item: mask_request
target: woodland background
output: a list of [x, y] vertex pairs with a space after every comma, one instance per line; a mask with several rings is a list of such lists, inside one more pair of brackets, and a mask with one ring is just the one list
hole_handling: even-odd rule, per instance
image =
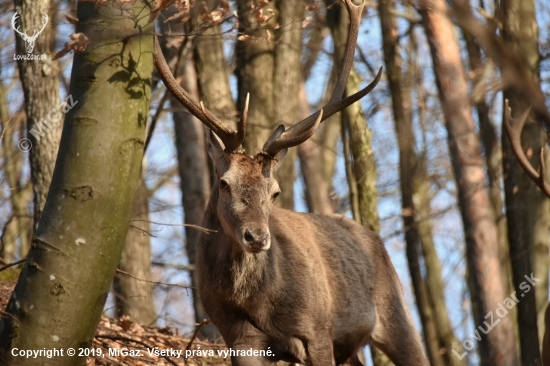
[[[201, 227], [202, 215], [211, 187], [210, 163], [207, 158], [203, 126], [171, 97], [153, 71], [151, 34], [158, 34], [167, 59], [182, 86], [226, 122], [235, 123], [250, 92], [249, 126], [244, 148], [256, 154], [275, 126], [295, 123], [326, 103], [347, 36], [347, 14], [341, 2], [304, 0], [170, 1], [121, 1], [1, 0], [0, 5], [0, 259], [7, 264], [21, 261], [20, 265], [0, 272], [3, 282], [12, 283], [21, 275], [0, 330], [0, 348], [4, 349], [15, 333], [19, 348], [50, 348], [45, 339], [60, 323], [61, 348], [65, 339], [90, 339], [102, 312], [112, 317], [128, 316], [136, 324], [174, 327], [190, 335], [206, 316], [192, 289], [195, 247]], [[520, 141], [535, 170], [540, 166], [540, 152], [546, 143], [545, 126], [550, 126], [550, 4], [542, 0], [367, 1], [352, 72], [345, 92], [350, 94], [373, 79], [380, 66], [384, 69], [381, 82], [365, 99], [324, 122], [313, 138], [290, 151], [277, 175], [282, 192], [278, 202], [283, 207], [306, 212], [345, 214], [380, 234], [398, 271], [408, 303], [422, 334], [431, 365], [540, 365], [549, 283], [550, 201], [520, 168], [503, 128], [505, 98], [514, 117], [533, 106]], [[463, 344], [485, 320], [485, 315], [497, 308], [531, 273], [540, 280], [497, 325], [480, 339], [461, 361], [452, 351], [463, 354]], [[47, 61], [16, 61], [13, 54], [25, 54], [25, 44], [10, 25], [16, 10], [21, 14], [17, 24], [29, 34], [43, 25], [43, 13], [49, 14], [49, 24], [37, 38], [34, 54], [48, 54]], [[77, 103], [63, 118], [66, 134], [60, 140], [63, 123], [52, 123], [38, 140], [28, 133], [70, 94]], [[92, 60], [103, 65], [99, 74], [118, 70], [103, 81], [85, 79]], [[119, 56], [100, 61], [93, 53], [98, 44]], [[388, 365], [379, 351], [368, 352], [368, 364]], [[201, 336], [214, 341], [218, 336], [216, 330], [208, 324], [200, 329]], [[27, 313], [34, 309], [49, 320], [37, 322]], [[22, 137], [32, 142], [30, 151], [21, 148]], [[80, 37], [66, 44], [73, 33], [83, 34], [90, 45]], [[52, 61], [53, 55], [64, 48], [66, 56]], [[99, 188], [81, 183], [87, 179], [96, 182]], [[78, 46], [88, 46], [85, 52], [73, 52]], [[64, 204], [65, 195], [75, 199]]]

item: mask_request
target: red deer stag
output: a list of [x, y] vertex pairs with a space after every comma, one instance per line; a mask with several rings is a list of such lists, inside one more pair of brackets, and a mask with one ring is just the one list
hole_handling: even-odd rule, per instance
[[248, 98], [236, 131], [223, 123], [181, 88], [169, 70], [157, 40], [155, 40], [155, 64], [167, 88], [188, 110], [210, 128], [208, 152], [214, 163], [216, 180], [207, 210], [204, 225], [215, 232], [202, 236], [197, 249], [200, 294], [205, 310], [231, 349], [232, 364], [236, 366], [272, 365], [280, 360], [313, 366], [362, 365], [356, 355], [361, 347], [371, 342], [385, 352], [397, 366], [428, 365], [420, 339], [405, 304], [399, 279], [381, 240], [375, 233], [340, 215], [327, 216], [292, 212], [272, 205], [281, 190], [272, 174], [290, 146], [298, 145], [311, 137], [322, 121], [368, 94], [380, 80], [381, 70], [371, 84], [356, 94], [342, 99], [353, 59], [363, 5], [356, 6], [349, 0], [344, 0], [352, 19], [347, 48], [335, 89], [329, 102], [324, 108], [286, 130], [282, 125], [278, 126], [258, 154], [250, 157], [241, 146], [247, 121]]

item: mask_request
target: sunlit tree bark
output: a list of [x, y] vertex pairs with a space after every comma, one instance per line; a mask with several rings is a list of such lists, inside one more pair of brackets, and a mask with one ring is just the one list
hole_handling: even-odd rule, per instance
[[[452, 164], [458, 191], [458, 197], [466, 241], [466, 256], [471, 282], [470, 288], [473, 312], [476, 313], [476, 327], [484, 327], [485, 316], [496, 309], [499, 302], [506, 298], [500, 262], [497, 230], [487, 188], [480, 142], [477, 136], [467, 91], [466, 80], [461, 62], [459, 48], [453, 25], [447, 15], [448, 9], [445, 0], [422, 0], [419, 9], [430, 47], [437, 86], [445, 119]], [[518, 361], [513, 324], [510, 318], [503, 317], [497, 327], [481, 337], [480, 344], [481, 363], [485, 365], [517, 365]]]
[[[55, 18], [57, 14], [55, 3], [50, 0], [27, 1], [14, 0], [15, 10], [19, 15], [17, 24], [19, 31], [28, 31], [28, 35], [32, 35], [32, 29], [40, 30], [46, 20], [45, 15], [49, 18], [45, 28], [36, 39], [34, 49], [32, 53], [36, 55], [48, 54], [47, 60], [40, 61], [18, 59], [17, 63], [25, 99], [25, 111], [27, 115], [27, 137], [33, 145], [29, 153], [34, 196], [34, 221], [35, 229], [41, 215], [46, 199], [51, 181], [60, 140], [62, 125], [58, 119], [54, 121], [49, 111], [55, 108], [58, 112], [60, 108], [59, 85], [59, 62], [51, 60], [55, 45]], [[27, 55], [27, 48], [22, 36], [16, 33], [16, 52], [20, 55]], [[30, 248], [26, 247], [21, 250], [26, 253]], [[37, 131], [31, 136], [30, 130]]]
[[[70, 88], [74, 102], [66, 115], [59, 153], [47, 201], [26, 262], [14, 291], [0, 322], [0, 358], [3, 364], [26, 365], [51, 362], [47, 355], [31, 358], [14, 357], [10, 351], [14, 348], [29, 350], [80, 348], [92, 342], [123, 247], [129, 223], [132, 204], [140, 173], [151, 88], [153, 43], [152, 28], [146, 24], [148, 7], [140, 0], [133, 5], [109, 2], [97, 8], [90, 2], [78, 2], [76, 32], [85, 33], [91, 42], [86, 52], [75, 53]], [[87, 358], [77, 356], [56, 358], [56, 365], [84, 365]], [[138, 22], [131, 15], [137, 13], [142, 16]], [[96, 24], [109, 24], [99, 31]], [[141, 32], [136, 29], [136, 24], [140, 25]], [[121, 18], [121, 13], [129, 15]]]
[[[340, 125], [337, 121], [339, 114], [331, 117], [320, 125], [314, 136], [298, 146], [298, 153], [300, 160], [301, 173], [304, 180], [305, 188], [304, 192], [306, 203], [310, 212], [325, 214], [331, 214], [336, 212], [335, 202], [331, 196], [332, 188], [332, 180], [335, 170], [337, 141], [340, 134]], [[307, 102], [304, 89], [303, 84], [300, 93], [300, 97], [302, 104], [302, 117], [305, 118], [312, 113]], [[328, 82], [327, 89], [331, 89], [332, 85]]]
[[2, 131], [3, 139], [0, 143], [0, 154], [3, 158], [2, 175], [10, 188], [5, 191], [9, 196], [9, 201], [11, 205], [11, 216], [5, 226], [0, 239], [1, 245], [1, 251], [0, 255], [5, 262], [10, 263], [14, 261], [17, 254], [18, 244], [18, 240], [20, 243], [19, 248], [22, 252], [18, 253], [22, 256], [26, 255], [26, 251], [29, 247], [32, 222], [28, 217], [27, 206], [32, 197], [32, 185], [26, 184], [22, 180], [22, 176], [24, 160], [24, 154], [15, 144], [16, 139], [19, 135], [21, 128], [21, 118], [10, 117], [5, 85], [2, 81], [0, 84], [0, 120], [2, 124]]
[[148, 208], [149, 193], [143, 179], [140, 179], [133, 202], [130, 224], [118, 268], [134, 277], [123, 274], [116, 274], [113, 284], [116, 302], [116, 311], [118, 318], [127, 315], [134, 322], [141, 325], [153, 325], [156, 321], [156, 315], [153, 300], [153, 285], [146, 281], [151, 279], [151, 250]]
[[[335, 114], [321, 124], [313, 136], [298, 146], [298, 154], [300, 161], [301, 172], [305, 186], [304, 191], [304, 196], [309, 212], [325, 214], [335, 213], [337, 208], [333, 193], [332, 181], [335, 171], [337, 142], [340, 135], [339, 115]], [[328, 32], [324, 19], [319, 13], [315, 13], [312, 25], [307, 33], [308, 40], [304, 46], [302, 68], [302, 80], [307, 80], [322, 48], [322, 44]], [[302, 118], [309, 116], [312, 111], [307, 100], [304, 82], [302, 83], [299, 95], [301, 106]], [[321, 99], [320, 104], [327, 103], [333, 89], [336, 72], [334, 66], [331, 75], [327, 81], [324, 95]]]

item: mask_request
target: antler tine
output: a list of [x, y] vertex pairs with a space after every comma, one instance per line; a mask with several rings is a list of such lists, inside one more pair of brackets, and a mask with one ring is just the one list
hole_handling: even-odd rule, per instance
[[11, 21], [12, 27], [15, 31], [16, 32], [22, 36], [26, 37], [27, 36], [26, 33], [21, 33], [23, 32], [19, 31], [19, 27], [16, 27], [16, 19], [21, 16], [20, 15], [18, 11], [16, 11], [13, 16], [12, 19], [12, 23]]
[[541, 149], [540, 156], [540, 168], [539, 173], [534, 169], [524, 152], [521, 145], [521, 133], [527, 117], [531, 109], [530, 107], [514, 120], [511, 116], [511, 110], [507, 99], [505, 102], [505, 112], [504, 125], [511, 144], [512, 149], [521, 166], [530, 178], [537, 184], [544, 194], [550, 197], [550, 186], [545, 179], [545, 168], [544, 149]]
[[317, 112], [318, 116], [314, 123], [310, 126], [303, 125], [303, 127], [299, 129], [294, 128], [296, 125], [285, 131], [284, 125], [279, 125], [264, 145], [263, 152], [274, 158], [281, 150], [298, 145], [310, 138], [315, 133], [323, 118], [323, 109]]
[[[225, 146], [225, 151], [230, 152], [239, 149], [244, 138], [244, 127], [246, 124], [246, 116], [245, 123], [239, 122], [239, 132], [234, 131], [231, 127], [225, 124], [204, 107], [203, 102], [199, 103], [181, 87], [172, 74], [168, 65], [164, 57], [156, 36], [154, 42], [155, 49], [154, 56], [154, 62], [160, 76], [167, 88], [176, 99], [184, 106], [188, 109], [188, 111], [196, 117], [208, 127], [221, 139]], [[243, 131], [240, 131], [242, 126]]]
[[[43, 32], [45, 28], [47, 25], [49, 18], [47, 14], [43, 14], [45, 19], [45, 21], [40, 31], [35, 30], [36, 35], [36, 37]], [[35, 35], [35, 34], [33, 34], [33, 38]]]
[[330, 104], [341, 99], [344, 93], [348, 77], [352, 67], [358, 35], [362, 12], [365, 4], [365, 0], [361, 0], [361, 5], [354, 5], [351, 0], [343, 0], [350, 16], [350, 23], [346, 49], [344, 54], [344, 58], [340, 67], [339, 76], [334, 90], [330, 100], [329, 100], [328, 104]]
[[[264, 146], [263, 151], [271, 156], [275, 156], [282, 149], [294, 146], [306, 140], [307, 138], [299, 142], [300, 139], [294, 138], [289, 136], [306, 136], [305, 130], [309, 129], [313, 129], [313, 131], [308, 132], [310, 137], [314, 133], [319, 123], [326, 119], [367, 95], [378, 83], [382, 74], [382, 67], [379, 71], [375, 78], [368, 86], [356, 93], [346, 98], [342, 99], [345, 89], [347, 80], [352, 66], [362, 12], [364, 5], [364, 0], [358, 5], [353, 4], [351, 0], [343, 0], [350, 15], [350, 25], [345, 54], [340, 68], [339, 75], [335, 88], [329, 101], [320, 112], [318, 111], [301, 121], [291, 127], [282, 134], [280, 128], [275, 130]], [[286, 144], [284, 138], [288, 136]]]
[[238, 123], [237, 130], [237, 134], [238, 138], [241, 142], [244, 141], [245, 135], [248, 116], [248, 111], [249, 105], [250, 95], [251, 94], [247, 93], [245, 104], [241, 117]]

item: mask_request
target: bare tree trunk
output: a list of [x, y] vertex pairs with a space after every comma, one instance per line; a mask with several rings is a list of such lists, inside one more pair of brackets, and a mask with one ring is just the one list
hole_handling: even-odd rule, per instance
[[[252, 0], [237, 0], [239, 19], [239, 33], [243, 35], [236, 45], [236, 54], [237, 62], [236, 73], [238, 81], [238, 100], [239, 110], [243, 109], [247, 93], [250, 93], [250, 99], [248, 119], [247, 134], [243, 145], [249, 154], [255, 154], [260, 151], [273, 130], [274, 125], [275, 107], [273, 98], [275, 85], [273, 77], [273, 70], [275, 70], [275, 33], [272, 28], [277, 21], [275, 15], [269, 23], [261, 27], [255, 22], [251, 9]], [[269, 10], [275, 12], [272, 1], [264, 10], [267, 15]]]
[[[284, 124], [288, 127], [302, 119], [299, 96], [302, 77], [302, 66], [301, 62], [302, 48], [302, 22], [305, 11], [305, 0], [277, 0], [277, 6], [279, 14], [278, 20], [280, 26], [277, 32], [277, 42], [275, 48], [274, 92], [275, 125]], [[275, 174], [278, 182], [287, 181], [285, 189], [281, 189], [279, 199], [282, 207], [294, 210], [294, 191], [293, 187], [296, 176], [295, 168], [297, 149], [289, 149], [288, 153]]]
[[[475, 108], [477, 113], [480, 131], [480, 135], [486, 162], [490, 197], [498, 232], [500, 258], [503, 276], [503, 281], [506, 293], [512, 293], [512, 273], [509, 250], [508, 239], [506, 215], [504, 213], [504, 205], [502, 197], [502, 153], [498, 139], [496, 129], [490, 118], [490, 109], [485, 99], [485, 94], [481, 95], [474, 95]], [[483, 66], [481, 55], [481, 50], [479, 46], [472, 35], [467, 32], [463, 32], [465, 42], [468, 53], [469, 64], [470, 68], [474, 75], [473, 82], [475, 84], [482, 81]], [[515, 315], [516, 309], [514, 308], [509, 310]], [[469, 7], [468, 2], [463, 3]]]
[[[298, 146], [298, 153], [301, 171], [305, 186], [304, 193], [305, 199], [309, 212], [324, 214], [332, 214], [336, 212], [336, 201], [331, 195], [333, 191], [332, 180], [335, 172], [336, 156], [336, 147], [340, 132], [340, 124], [336, 121], [341, 118], [336, 114], [321, 124], [313, 136]], [[302, 74], [303, 80], [299, 94], [302, 118], [307, 118], [311, 113], [310, 107], [306, 97], [305, 84], [322, 48], [322, 43], [326, 36], [325, 27], [319, 16], [314, 19], [314, 25], [309, 33], [309, 40], [305, 47], [304, 55], [305, 59], [302, 66]], [[328, 79], [324, 95], [321, 99], [321, 104], [327, 102], [333, 89], [336, 75], [334, 66], [331, 75]]]
[[438, 334], [440, 351], [445, 365], [461, 366], [465, 363], [452, 352], [453, 350], [460, 354], [460, 343], [455, 336], [446, 305], [445, 300], [444, 286], [442, 278], [442, 269], [441, 262], [436, 251], [430, 216], [430, 205], [431, 201], [430, 190], [430, 182], [428, 178], [425, 157], [418, 159], [415, 173], [413, 201], [415, 209], [415, 220], [422, 251], [423, 259], [425, 267], [425, 282], [427, 289], [428, 297], [433, 313], [433, 317]]
[[[429, 219], [430, 210], [429, 183], [424, 173], [425, 167], [423, 161], [419, 159], [414, 147], [415, 139], [412, 124], [410, 91], [404, 86], [412, 84], [414, 76], [411, 71], [415, 68], [412, 52], [409, 56], [408, 79], [405, 83], [402, 68], [402, 60], [398, 50], [398, 32], [396, 19], [392, 12], [396, 8], [392, 0], [381, 0], [378, 5], [382, 31], [384, 56], [387, 70], [388, 82], [392, 98], [392, 109], [394, 117], [399, 147], [403, 221], [411, 276], [417, 297], [417, 304], [422, 323], [431, 365], [464, 365], [463, 361], [454, 356], [451, 351], [458, 343], [454, 335], [445, 303], [444, 289], [442, 283], [441, 265], [435, 249]], [[425, 279], [423, 278], [420, 261], [419, 244], [421, 248], [425, 266]]]
[[[29, 254], [6, 310], [0, 322], [0, 357], [2, 364], [32, 365], [51, 363], [46, 354], [33, 358], [14, 357], [10, 350], [14, 348], [30, 350], [80, 348], [92, 342], [122, 250], [131, 214], [131, 208], [139, 178], [144, 145], [146, 118], [149, 108], [153, 48], [152, 27], [147, 25], [148, 7], [139, 0], [134, 6], [129, 3], [119, 4], [108, 2], [97, 8], [90, 2], [78, 2], [76, 33], [85, 33], [91, 42], [87, 51], [75, 53], [71, 79], [70, 92], [74, 101], [66, 115], [58, 157], [49, 195]], [[60, 357], [55, 360], [56, 365], [82, 365], [86, 359], [77, 355], [70, 357]], [[141, 20], [133, 19], [130, 14], [141, 14]], [[97, 31], [97, 24], [105, 24], [101, 31]]]
[[[204, 103], [205, 107], [226, 123], [234, 127], [236, 126], [237, 110], [231, 91], [229, 80], [230, 70], [224, 54], [224, 46], [223, 37], [219, 26], [213, 26], [205, 28], [200, 36], [194, 38], [193, 56], [200, 100]], [[211, 9], [217, 1], [213, 0], [207, 1]]]
[[[308, 206], [309, 212], [324, 214], [332, 214], [336, 212], [335, 201], [331, 198], [332, 186], [332, 179], [334, 175], [336, 159], [336, 148], [337, 142], [340, 132], [340, 124], [334, 120], [339, 118], [339, 114], [336, 114], [320, 125], [314, 136], [304, 142], [298, 146], [298, 153], [300, 160], [300, 165], [305, 187], [305, 199]], [[302, 118], [308, 117], [311, 113], [306, 97], [304, 84], [302, 83], [299, 96], [301, 102]], [[326, 90], [333, 90], [333, 83], [328, 81]]]
[[[3, 171], [2, 175], [6, 180], [9, 186], [11, 210], [11, 217], [5, 226], [0, 239], [1, 244], [1, 251], [0, 255], [5, 262], [10, 263], [14, 261], [17, 253], [17, 242], [20, 241], [20, 249], [29, 247], [32, 224], [32, 220], [28, 219], [27, 206], [32, 197], [32, 185], [22, 181], [23, 155], [20, 149], [13, 145], [22, 124], [17, 122], [23, 119], [17, 118], [10, 118], [7, 106], [8, 102], [6, 98], [6, 89], [4, 83], [0, 83], [0, 120], [2, 123], [2, 129], [3, 141], [0, 142], [0, 154], [3, 158]], [[27, 255], [25, 250], [21, 256]]]
[[[458, 43], [453, 25], [447, 15], [448, 10], [445, 0], [422, 0], [420, 4], [420, 12], [431, 50], [435, 76], [446, 124], [452, 164], [458, 191], [458, 197], [466, 240], [466, 257], [471, 278], [471, 296], [473, 310], [477, 315], [476, 327], [485, 327], [479, 323], [488, 314], [496, 310], [498, 303], [506, 298], [500, 264], [497, 229], [495, 223], [489, 195], [485, 183], [485, 175], [480, 143], [476, 133], [467, 91], [466, 80], [460, 58]], [[504, 316], [497, 327], [481, 337], [480, 346], [481, 363], [485, 365], [517, 365], [518, 361], [513, 324], [510, 318]]]
[[[540, 279], [534, 291], [522, 294], [522, 298], [517, 307], [522, 363], [526, 365], [540, 365], [541, 359], [539, 349], [544, 330], [544, 312], [548, 302], [549, 248], [550, 200], [546, 198], [524, 172], [513, 153], [507, 136], [502, 133], [504, 181], [509, 242], [514, 284], [517, 288], [525, 280], [524, 276], [533, 273], [535, 278]], [[539, 83], [538, 70], [539, 57], [538, 48], [538, 30], [535, 13], [535, 2], [531, 0], [503, 0], [501, 3], [502, 37], [521, 59], [526, 73], [535, 83]], [[522, 132], [523, 147], [533, 166], [537, 168], [540, 164], [540, 151], [546, 140], [546, 135], [537, 122], [536, 113], [531, 113]], [[525, 99], [512, 88], [504, 89], [503, 100], [507, 99], [514, 115], [520, 114], [531, 105], [531, 101]]]
[[[170, 94], [170, 103], [173, 111], [172, 115], [174, 123], [180, 180], [180, 185], [185, 224], [202, 226], [206, 206], [210, 193], [210, 177], [204, 129], [203, 124], [188, 112], [184, 110], [179, 102]], [[199, 39], [208, 39], [214, 30], [207, 30], [208, 35], [198, 35], [199, 41], [195, 46], [194, 57], [200, 60], [200, 66], [196, 66], [201, 73], [204, 84], [202, 91], [208, 98], [208, 104], [217, 105], [216, 99], [216, 93], [219, 89], [212, 87], [214, 79], [207, 72], [212, 71], [212, 67], [220, 66], [220, 60], [212, 59], [213, 64], [206, 64], [205, 53], [211, 50], [213, 58], [220, 57], [218, 48], [219, 44], [212, 39], [206, 43]], [[179, 50], [185, 53], [179, 65], [174, 65], [177, 70], [175, 74], [182, 77], [182, 87], [198, 100], [198, 94], [197, 77], [193, 60], [184, 50]], [[199, 285], [195, 271], [191, 271], [191, 278], [195, 321], [199, 323], [208, 318], [196, 289]], [[196, 260], [196, 249], [199, 240], [200, 232], [191, 227], [185, 227], [187, 256], [190, 264], [195, 266]], [[202, 327], [200, 332], [203, 337], [213, 340], [219, 338], [219, 333], [214, 325], [209, 324]], [[174, 63], [178, 58], [178, 50], [174, 47], [167, 48], [167, 42], [162, 42], [161, 47], [165, 50], [167, 62]], [[175, 33], [183, 33], [183, 26], [174, 23], [161, 27], [168, 34], [171, 28]], [[219, 103], [227, 110], [229, 103]]]
[[[47, 196], [51, 181], [58, 150], [62, 126], [60, 122], [61, 117], [56, 118], [60, 108], [59, 85], [59, 66], [57, 61], [52, 61], [50, 56], [45, 61], [19, 59], [17, 63], [25, 99], [25, 111], [27, 115], [27, 137], [33, 145], [29, 153], [31, 172], [31, 179], [34, 191], [34, 227], [38, 224]], [[55, 18], [57, 14], [55, 3], [50, 0], [39, 0], [31, 2], [20, 0], [14, 0], [15, 8], [19, 15], [18, 27], [20, 31], [26, 30], [41, 29], [45, 20], [44, 15], [49, 15], [49, 21], [43, 32], [37, 37], [33, 53], [37, 55], [43, 54], [52, 55], [55, 47]], [[25, 42], [21, 36], [16, 33], [16, 51], [18, 55], [27, 55], [27, 50]], [[21, 249], [25, 254], [29, 247]], [[51, 109], [55, 109], [55, 113], [50, 113]]]
[[[149, 235], [149, 226], [148, 203], [149, 193], [142, 177], [137, 188], [132, 208], [132, 216], [130, 222], [130, 227], [127, 233], [124, 247], [118, 267], [121, 270], [141, 279], [151, 280], [151, 251]], [[116, 274], [113, 285], [116, 296], [116, 310], [118, 318], [127, 314], [133, 322], [143, 325], [153, 325], [156, 321], [156, 316], [152, 294], [153, 290], [152, 284], [123, 274]]]
[[[261, 151], [264, 143], [277, 125], [282, 123], [288, 126], [299, 121], [301, 116], [298, 96], [301, 78], [301, 22], [303, 18], [305, 3], [301, 1], [281, 0], [276, 2], [277, 9], [273, 8], [274, 1], [264, 8], [264, 15], [272, 11], [276, 14], [266, 25], [259, 26], [251, 12], [251, 0], [239, 0], [237, 3], [240, 26], [239, 30], [243, 37], [239, 37], [236, 48], [239, 98], [239, 109], [243, 109], [246, 96], [250, 92], [249, 121], [247, 135], [243, 146], [251, 155]], [[275, 203], [282, 207], [294, 209], [294, 190], [296, 149], [290, 149], [282, 165], [275, 174], [281, 188], [281, 196]], [[272, 26], [279, 23], [279, 28], [276, 32]]]

